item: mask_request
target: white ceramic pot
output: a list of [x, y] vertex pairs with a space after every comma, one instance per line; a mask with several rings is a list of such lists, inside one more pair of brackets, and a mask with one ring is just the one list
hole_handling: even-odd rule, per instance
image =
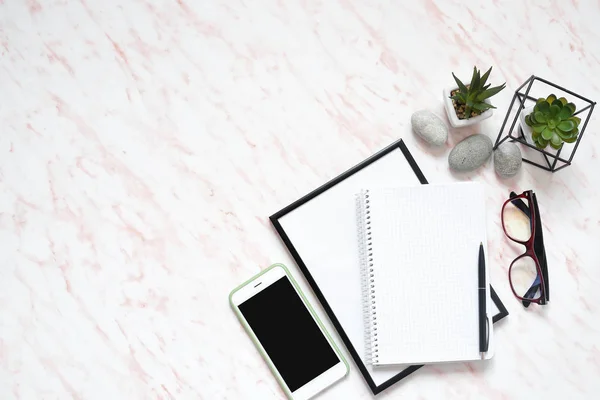
[[[522, 110], [519, 116], [519, 123], [524, 135], [526, 141], [531, 145], [537, 148], [533, 140], [532, 135], [532, 128], [527, 125], [525, 121], [526, 116], [530, 114], [534, 109], [535, 106], [531, 106]], [[556, 154], [558, 151], [549, 145], [543, 150], [552, 154]]]
[[[475, 117], [467, 119], [459, 119], [455, 111], [452, 101], [451, 97], [451, 92], [457, 89], [457, 87], [448, 87], [443, 90], [444, 103], [448, 118], [452, 127], [456, 128], [460, 128], [473, 125], [479, 123], [493, 115], [493, 109], [490, 109]], [[490, 99], [486, 99], [485, 102], [491, 105]]]
[[522, 130], [526, 141], [530, 144], [534, 146], [535, 146], [535, 144], [532, 137], [532, 131], [531, 127], [528, 126], [525, 121], [526, 116], [530, 114], [533, 110], [535, 106], [531, 106], [522, 110], [519, 116], [519, 122], [521, 129]]

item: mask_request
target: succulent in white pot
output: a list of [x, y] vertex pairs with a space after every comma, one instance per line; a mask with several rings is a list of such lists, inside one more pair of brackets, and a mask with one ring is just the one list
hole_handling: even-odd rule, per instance
[[444, 102], [447, 114], [451, 125], [456, 128], [468, 126], [478, 123], [492, 116], [494, 107], [491, 103], [489, 99], [496, 94], [505, 88], [505, 83], [491, 88], [487, 81], [492, 69], [491, 67], [482, 77], [480, 71], [475, 66], [470, 84], [466, 85], [451, 73], [457, 85], [444, 89]]
[[[565, 97], [557, 98], [553, 93], [546, 98], [539, 98], [535, 106], [524, 109], [520, 115], [520, 124], [527, 142], [541, 149], [554, 153], [561, 148], [564, 142], [568, 143], [572, 143], [576, 141], [579, 133], [579, 126], [581, 119], [574, 115], [576, 110], [575, 104], [568, 102]], [[550, 145], [550, 149], [546, 148]]]

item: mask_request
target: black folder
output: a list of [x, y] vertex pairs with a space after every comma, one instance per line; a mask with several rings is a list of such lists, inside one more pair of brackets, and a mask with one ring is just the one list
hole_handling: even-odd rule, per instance
[[[376, 383], [369, 369], [363, 361], [362, 354], [357, 354], [356, 345], [349, 337], [345, 329], [344, 322], [336, 315], [325, 291], [319, 285], [319, 275], [315, 269], [328, 267], [316, 262], [309, 262], [303, 258], [301, 247], [294, 244], [292, 234], [286, 231], [282, 223], [283, 219], [301, 207], [310, 207], [311, 201], [355, 175], [368, 173], [367, 169], [377, 164], [377, 168], [381, 169], [386, 157], [403, 157], [414, 174], [416, 178], [415, 183], [428, 184], [427, 180], [402, 140], [400, 139], [384, 149], [355, 166], [308, 194], [272, 215], [270, 220], [320, 302], [371, 390], [376, 395], [421, 368], [424, 365], [416, 365], [405, 367], [383, 382]], [[508, 312], [494, 290], [490, 285], [492, 299], [499, 312], [492, 317], [494, 323], [507, 316]], [[394, 184], [399, 185], [407, 184], [399, 177], [398, 181], [394, 180]], [[359, 272], [350, 270], [343, 273], [351, 274]], [[334, 208], [329, 211], [336, 214], [337, 210]], [[391, 177], [395, 171], [389, 171]], [[340, 281], [341, 288], [344, 281]], [[396, 158], [395, 162], [400, 162]]]

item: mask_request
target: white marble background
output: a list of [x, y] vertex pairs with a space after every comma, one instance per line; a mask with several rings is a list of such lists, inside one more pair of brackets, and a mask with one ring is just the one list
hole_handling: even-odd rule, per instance
[[[600, 3], [589, 1], [348, 1], [179, 1], [0, 0], [0, 399], [283, 399], [282, 392], [229, 308], [227, 296], [231, 289], [272, 262], [286, 263], [306, 288], [304, 280], [267, 220], [269, 215], [402, 136], [431, 183], [470, 179], [486, 184], [492, 282], [512, 315], [497, 327], [497, 355], [487, 364], [429, 366], [378, 397], [382, 399], [596, 399], [600, 390], [600, 175], [598, 119], [593, 117], [572, 166], [553, 175], [527, 165], [515, 179], [499, 180], [490, 163], [472, 175], [456, 176], [447, 171], [447, 153], [460, 139], [479, 130], [494, 138], [513, 91], [533, 72], [597, 100], [600, 86]], [[499, 208], [510, 190], [536, 189], [544, 222], [552, 290], [551, 305], [524, 310], [511, 295], [506, 274], [509, 262], [521, 250], [506, 241], [499, 227]], [[451, 132], [447, 149], [431, 151], [410, 131], [410, 114], [425, 107], [443, 115], [441, 91], [451, 81], [452, 70], [467, 80], [474, 63], [483, 69], [493, 64], [492, 83], [507, 82], [507, 89], [493, 100], [500, 110], [479, 128]], [[372, 398], [354, 363], [349, 377], [322, 395], [321, 399]]]

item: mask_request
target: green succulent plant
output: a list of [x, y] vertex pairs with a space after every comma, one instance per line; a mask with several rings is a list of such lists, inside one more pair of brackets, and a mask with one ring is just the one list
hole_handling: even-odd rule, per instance
[[482, 77], [479, 70], [475, 66], [473, 72], [470, 84], [466, 85], [461, 81], [452, 73], [454, 79], [459, 88], [451, 93], [453, 94], [449, 97], [454, 100], [457, 111], [457, 115], [462, 119], [468, 119], [481, 113], [489, 109], [496, 108], [492, 105], [484, 101], [496, 94], [505, 88], [505, 83], [499, 86], [489, 87], [492, 85], [486, 83], [492, 69], [491, 67]]
[[534, 142], [538, 148], [543, 149], [549, 145], [555, 149], [561, 149], [563, 142], [572, 143], [576, 141], [579, 133], [578, 127], [581, 121], [580, 117], [574, 116], [576, 109], [575, 104], [569, 102], [563, 97], [557, 98], [553, 93], [545, 99], [543, 98], [538, 99], [533, 111], [525, 117], [525, 121], [528, 126], [532, 128], [532, 137]]

